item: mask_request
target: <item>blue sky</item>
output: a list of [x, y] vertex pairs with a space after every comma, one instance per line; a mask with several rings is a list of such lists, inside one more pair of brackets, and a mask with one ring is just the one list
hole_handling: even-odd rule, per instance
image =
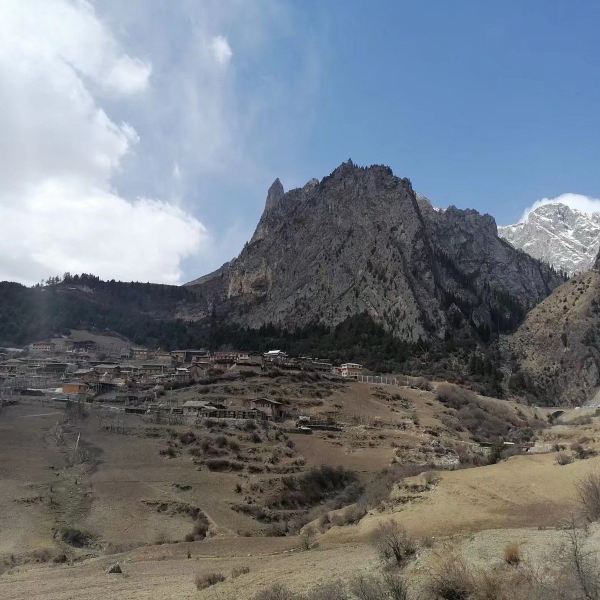
[[[86, 270], [108, 277], [177, 283], [192, 279], [236, 255], [253, 230], [262, 210], [268, 186], [278, 176], [287, 189], [324, 176], [349, 157], [359, 164], [385, 163], [438, 206], [453, 204], [492, 214], [500, 225], [514, 222], [536, 201], [571, 192], [599, 198], [600, 96], [597, 26], [600, 21], [600, 3], [588, 1], [401, 1], [147, 0], [80, 2], [65, 0], [6, 0], [0, 8], [6, 35], [0, 37], [0, 102], [9, 107], [0, 123], [5, 131], [8, 183], [0, 193], [0, 277], [30, 283], [52, 273]], [[51, 233], [65, 221], [73, 224], [59, 239]], [[14, 232], [34, 230], [31, 238]]]

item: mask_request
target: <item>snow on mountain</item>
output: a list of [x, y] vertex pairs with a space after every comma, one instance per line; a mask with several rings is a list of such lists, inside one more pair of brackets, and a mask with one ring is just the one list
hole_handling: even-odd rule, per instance
[[600, 213], [585, 213], [559, 202], [543, 204], [534, 209], [519, 223], [498, 228], [498, 235], [515, 247], [526, 252], [533, 257], [544, 261], [571, 274], [588, 270], [592, 267], [600, 246]]

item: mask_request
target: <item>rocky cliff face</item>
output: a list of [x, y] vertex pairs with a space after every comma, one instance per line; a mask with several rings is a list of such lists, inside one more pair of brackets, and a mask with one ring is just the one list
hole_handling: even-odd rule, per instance
[[540, 206], [531, 212], [523, 222], [498, 228], [499, 236], [536, 258], [540, 259], [569, 274], [586, 271], [591, 268], [600, 246], [600, 212], [590, 215], [571, 208], [561, 203], [553, 203]]
[[265, 209], [253, 237], [237, 258], [210, 275], [189, 284], [207, 304], [207, 312], [213, 311], [253, 328], [272, 323], [290, 330], [311, 324], [335, 325], [353, 315], [365, 312], [399, 338], [409, 342], [442, 340], [454, 329], [485, 337], [491, 332], [511, 330], [528, 311], [563, 281], [553, 270], [499, 239], [493, 218], [467, 209], [434, 210], [427, 200], [415, 195], [409, 180], [396, 177], [387, 166], [358, 167], [348, 161], [320, 181], [312, 180], [303, 187], [286, 193], [277, 179], [269, 190]]

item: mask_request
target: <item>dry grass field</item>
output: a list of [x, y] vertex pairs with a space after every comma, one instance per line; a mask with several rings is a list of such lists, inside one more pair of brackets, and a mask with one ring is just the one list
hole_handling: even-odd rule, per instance
[[[299, 592], [338, 579], [348, 580], [360, 573], [377, 573], [380, 565], [369, 540], [380, 525], [394, 520], [419, 539], [429, 539], [406, 570], [418, 591], [441, 553], [459, 552], [474, 564], [502, 562], [503, 547], [515, 541], [536, 561], [542, 561], [544, 552], [562, 543], [562, 527], [577, 510], [576, 482], [600, 467], [600, 458], [592, 455], [600, 446], [600, 422], [594, 411], [566, 413], [548, 427], [546, 411], [503, 401], [462, 395], [434, 384], [430, 390], [296, 380], [288, 374], [273, 378], [254, 376], [175, 391], [171, 400], [181, 402], [192, 397], [235, 397], [263, 394], [278, 398], [292, 411], [339, 424], [341, 431], [315, 431], [311, 436], [290, 432], [293, 422], [268, 427], [210, 423], [194, 426], [151, 422], [138, 415], [110, 416], [93, 408], [85, 416], [28, 398], [0, 412], [0, 598], [11, 600], [25, 598], [98, 600], [106, 598], [250, 598], [277, 581]], [[519, 436], [531, 428], [537, 445], [551, 452], [500, 457], [498, 463], [485, 466], [465, 450], [483, 430], [481, 420], [498, 427], [499, 418], [514, 425], [506, 435]], [[339, 478], [339, 486], [325, 491], [318, 487], [318, 468], [331, 469], [325, 476]], [[199, 591], [193, 579], [221, 573], [225, 580]], [[117, 561], [124, 573], [108, 574], [106, 569]], [[448, 469], [452, 458], [469, 468]], [[566, 464], [556, 462], [560, 453], [570, 456]], [[307, 544], [307, 527], [315, 532]]]

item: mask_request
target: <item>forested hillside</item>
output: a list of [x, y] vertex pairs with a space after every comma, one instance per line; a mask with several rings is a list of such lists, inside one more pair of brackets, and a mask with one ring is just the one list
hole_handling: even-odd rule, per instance
[[138, 343], [150, 343], [167, 346], [178, 345], [179, 337], [186, 327], [171, 318], [175, 308], [179, 303], [193, 302], [194, 294], [183, 287], [139, 283], [105, 282], [94, 276], [85, 274], [81, 276], [68, 277], [50, 285], [30, 287], [11, 282], [0, 282], [0, 343], [7, 345], [20, 345], [60, 333], [71, 328], [84, 328], [115, 331]]

